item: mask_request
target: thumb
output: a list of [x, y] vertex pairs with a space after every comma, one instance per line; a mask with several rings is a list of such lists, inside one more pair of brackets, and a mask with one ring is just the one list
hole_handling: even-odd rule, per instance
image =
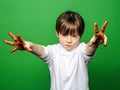
[[107, 40], [108, 40], [106, 35], [104, 35], [104, 46], [108, 45], [107, 44]]
[[27, 41], [24, 41], [24, 45], [23, 45], [25, 50], [29, 51], [30, 52], [33, 50], [30, 48], [32, 45], [32, 43]]

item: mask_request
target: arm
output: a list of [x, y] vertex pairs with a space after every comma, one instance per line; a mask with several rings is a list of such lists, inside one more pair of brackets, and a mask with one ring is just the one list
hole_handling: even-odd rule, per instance
[[107, 38], [105, 34], [104, 33], [106, 27], [108, 23], [106, 20], [102, 26], [101, 30], [99, 32], [98, 30], [98, 26], [95, 22], [94, 27], [94, 31], [95, 33], [91, 39], [88, 43], [86, 49], [87, 54], [88, 52], [88, 55], [93, 55], [95, 52], [97, 48], [100, 44], [104, 44], [105, 47], [107, 44]]
[[11, 45], [15, 47], [11, 50], [11, 52], [15, 52], [17, 50], [28, 50], [26, 51], [31, 52], [37, 55], [37, 56], [41, 56], [44, 55], [45, 51], [43, 47], [43, 46], [29, 42], [25, 41], [22, 40], [24, 39], [20, 38], [22, 37], [18, 35], [16, 36], [11, 33], [13, 32], [10, 32], [8, 33], [10, 37], [15, 41], [13, 42], [6, 40], [4, 40], [5, 43]]
[[43, 56], [45, 53], [44, 47], [42, 45], [36, 44], [29, 42], [25, 41], [25, 43], [27, 46], [28, 47], [32, 50], [31, 52], [36, 55], [39, 56]]

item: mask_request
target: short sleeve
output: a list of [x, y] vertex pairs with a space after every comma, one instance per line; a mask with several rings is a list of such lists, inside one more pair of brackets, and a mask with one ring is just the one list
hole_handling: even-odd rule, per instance
[[42, 56], [40, 56], [40, 60], [41, 58], [46, 64], [51, 65], [52, 64], [53, 56], [53, 52], [54, 48], [53, 45], [49, 45], [47, 46], [43, 46], [44, 50], [45, 50], [45, 54]]

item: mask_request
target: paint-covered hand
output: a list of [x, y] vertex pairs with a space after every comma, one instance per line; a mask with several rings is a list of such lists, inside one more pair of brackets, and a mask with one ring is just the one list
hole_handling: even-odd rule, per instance
[[26, 50], [30, 52], [32, 51], [26, 44], [23, 40], [20, 35], [14, 36], [16, 35], [12, 34], [12, 32], [10, 32], [8, 33], [10, 37], [15, 41], [13, 42], [6, 40], [4, 40], [5, 43], [11, 45], [15, 47], [11, 50], [11, 52], [15, 52], [17, 50]]
[[103, 44], [104, 44], [105, 47], [107, 44], [107, 37], [104, 33], [106, 27], [108, 23], [108, 21], [105, 21], [103, 25], [102, 26], [101, 30], [99, 31], [98, 32], [98, 27], [97, 23], [94, 23], [94, 30], [95, 34], [94, 35], [91, 39], [88, 44], [90, 46], [93, 44], [98, 44], [96, 45]]

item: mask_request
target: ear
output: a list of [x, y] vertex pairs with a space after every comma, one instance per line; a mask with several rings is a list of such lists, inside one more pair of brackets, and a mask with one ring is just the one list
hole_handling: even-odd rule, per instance
[[59, 34], [56, 30], [56, 35], [58, 38]]

